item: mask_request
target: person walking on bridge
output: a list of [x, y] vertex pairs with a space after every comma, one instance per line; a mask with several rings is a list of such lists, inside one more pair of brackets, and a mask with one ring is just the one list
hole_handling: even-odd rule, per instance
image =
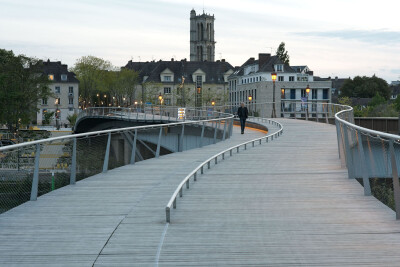
[[245, 124], [246, 120], [248, 117], [248, 110], [245, 106], [244, 102], [242, 102], [240, 107], [238, 109], [237, 114], [240, 120], [241, 128], [241, 134], [244, 134]]

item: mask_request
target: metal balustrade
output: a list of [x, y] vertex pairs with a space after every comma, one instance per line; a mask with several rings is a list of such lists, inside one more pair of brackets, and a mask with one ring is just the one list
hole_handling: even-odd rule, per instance
[[145, 143], [141, 143], [154, 152], [154, 157], [159, 157], [162, 152], [162, 137], [169, 134], [169, 130], [176, 128], [179, 146], [179, 151], [183, 151], [184, 136], [188, 135], [186, 128], [188, 126], [199, 128], [197, 147], [222, 141], [231, 136], [233, 125], [233, 115], [225, 113], [213, 112], [190, 108], [186, 108], [186, 116], [183, 120], [177, 118], [177, 108], [172, 107], [164, 110], [157, 109], [152, 111], [147, 109], [145, 113], [127, 108], [92, 108], [86, 110], [78, 116], [79, 120], [89, 117], [104, 116], [110, 118], [136, 119], [140, 116], [154, 120], [169, 121], [177, 121], [172, 123], [155, 124], [147, 126], [138, 126], [68, 135], [12, 145], [0, 148], [0, 213], [4, 212], [29, 200], [35, 201], [39, 196], [66, 185], [73, 185], [77, 181], [114, 168], [129, 164], [134, 164], [136, 159], [141, 160], [136, 147], [142, 137], [151, 134], [158, 137], [154, 147], [150, 147]]
[[230, 156], [233, 156], [233, 152], [236, 148], [236, 153], [239, 153], [240, 148], [247, 149], [247, 144], [252, 144], [253, 148], [258, 140], [260, 146], [264, 140], [267, 144], [269, 139], [273, 140], [273, 139], [278, 137], [283, 134], [283, 125], [273, 120], [262, 118], [253, 118], [261, 122], [267, 122], [276, 126], [278, 126], [279, 130], [275, 132], [260, 138], [256, 138], [252, 140], [233, 146], [218, 153], [212, 156], [197, 166], [192, 172], [187, 175], [177, 187], [166, 206], [165, 210], [166, 214], [166, 222], [169, 223], [171, 222], [171, 208], [176, 209], [177, 207], [177, 202], [178, 194], [181, 199], [183, 196], [183, 189], [186, 185], [186, 189], [189, 189], [190, 179], [193, 178], [194, 183], [198, 178], [197, 174], [200, 170], [200, 174], [204, 174], [204, 166], [208, 165], [207, 166], [207, 170], [211, 168], [211, 162], [214, 161], [214, 165], [218, 165], [218, 157], [221, 160], [225, 160], [225, 154], [229, 153]]
[[392, 178], [396, 219], [400, 219], [400, 191], [398, 175], [398, 168], [400, 161], [400, 136], [373, 130], [361, 127], [354, 124], [353, 108], [349, 106], [342, 106], [343, 110], [335, 114], [338, 140], [339, 155], [343, 165], [347, 166], [349, 178], [360, 178], [363, 182], [365, 196], [371, 195], [370, 178]]

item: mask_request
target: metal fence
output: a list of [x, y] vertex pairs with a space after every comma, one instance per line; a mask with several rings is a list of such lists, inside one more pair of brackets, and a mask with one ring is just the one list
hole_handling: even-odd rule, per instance
[[165, 210], [166, 212], [166, 222], [170, 223], [171, 212], [171, 208], [176, 209], [178, 196], [178, 194], [181, 199], [183, 196], [183, 189], [186, 185], [186, 189], [189, 189], [190, 181], [191, 177], [194, 183], [195, 181], [196, 183], [198, 174], [204, 174], [204, 169], [206, 165], [209, 170], [213, 161], [215, 166], [218, 164], [218, 160], [225, 160], [225, 155], [229, 153], [229, 156], [233, 156], [234, 151], [236, 151], [236, 154], [240, 153], [240, 149], [246, 150], [248, 145], [252, 144], [253, 148], [258, 141], [260, 146], [263, 142], [266, 143], [273, 140], [283, 134], [283, 125], [273, 120], [262, 118], [255, 118], [257, 121], [274, 125], [278, 127], [277, 132], [269, 133], [265, 136], [260, 138], [256, 138], [237, 145], [233, 146], [218, 153], [212, 156], [200, 164], [190, 173], [185, 177], [177, 187], [166, 206]]
[[[157, 109], [144, 111], [147, 113], [170, 121], [178, 121], [173, 123], [156, 124], [148, 126], [131, 127], [77, 134], [51, 138], [13, 145], [0, 148], [0, 214], [27, 201], [32, 200], [51, 191], [67, 185], [73, 185], [78, 181], [102, 172], [128, 164], [133, 164], [139, 160], [143, 160], [143, 156], [139, 153], [138, 148], [140, 142], [149, 149], [151, 156], [159, 157], [164, 154], [163, 141], [170, 133], [172, 128], [178, 134], [179, 151], [185, 150], [183, 144], [188, 127], [198, 127], [195, 146], [199, 147], [229, 138], [232, 134], [233, 118], [232, 114], [205, 111], [187, 108], [185, 118], [179, 119], [177, 108], [170, 108], [161, 112]], [[95, 109], [88, 109], [78, 117], [82, 119], [86, 116], [105, 116], [111, 118], [121, 117], [132, 119], [141, 116], [148, 116], [136, 110], [120, 108], [116, 109]], [[151, 134], [157, 138], [155, 143], [145, 143], [139, 139]]]
[[343, 164], [347, 167], [349, 178], [357, 178], [362, 179], [365, 195], [371, 195], [371, 191], [370, 178], [392, 178], [392, 188], [394, 196], [394, 206], [396, 213], [396, 219], [400, 219], [400, 192], [398, 174], [398, 167], [400, 163], [400, 136], [373, 130], [354, 125], [353, 109], [348, 106], [343, 106], [343, 110], [339, 112], [335, 115], [336, 121], [339, 151], [339, 154]]

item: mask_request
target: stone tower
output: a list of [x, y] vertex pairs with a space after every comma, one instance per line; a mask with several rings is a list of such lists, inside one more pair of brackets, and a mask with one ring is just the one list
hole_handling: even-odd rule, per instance
[[215, 62], [215, 50], [214, 29], [214, 22], [215, 20], [214, 15], [209, 15], [204, 13], [204, 10], [202, 15], [196, 15], [195, 9], [192, 9], [190, 15], [190, 61], [206, 61]]

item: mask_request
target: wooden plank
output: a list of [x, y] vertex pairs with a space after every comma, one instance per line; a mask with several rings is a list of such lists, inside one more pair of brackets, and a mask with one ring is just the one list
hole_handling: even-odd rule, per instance
[[[190, 150], [180, 153], [171, 154], [155, 159], [146, 160], [133, 165], [123, 167], [85, 179], [72, 186], [68, 186], [39, 197], [36, 202], [29, 202], [0, 215], [0, 266], [26, 265], [33, 266], [54, 266], [58, 265], [73, 266], [91, 266], [97, 261], [100, 265], [102, 258], [96, 259], [101, 252], [116, 255], [121, 255], [121, 265], [124, 258], [123, 253], [128, 249], [136, 251], [137, 263], [153, 263], [161, 233], [164, 227], [164, 208], [165, 204], [179, 182], [197, 165], [212, 155], [232, 145], [265, 135], [257, 131], [248, 131], [246, 135], [239, 135], [239, 129], [235, 128], [234, 138], [198, 149]], [[119, 262], [114, 260], [112, 265], [119, 266]]]

